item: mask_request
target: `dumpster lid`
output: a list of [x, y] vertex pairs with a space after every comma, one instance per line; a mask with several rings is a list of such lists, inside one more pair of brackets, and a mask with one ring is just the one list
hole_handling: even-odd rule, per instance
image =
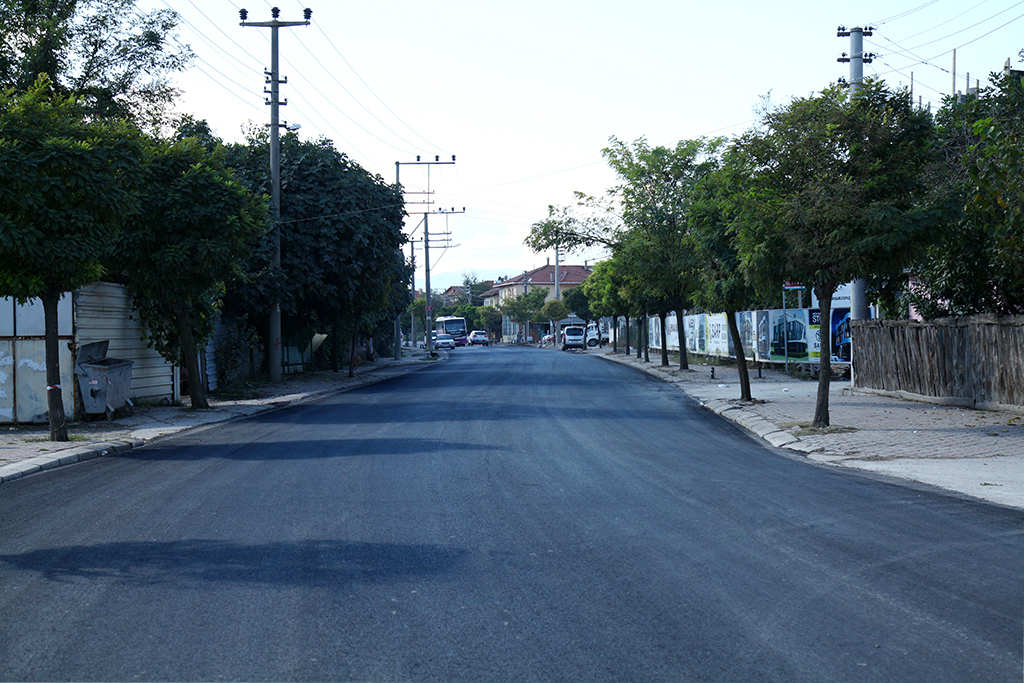
[[103, 341], [93, 342], [80, 346], [78, 353], [78, 361], [83, 361], [104, 359], [106, 357], [109, 345], [109, 339]]
[[109, 340], [94, 342], [82, 345], [78, 351], [76, 365], [85, 362], [105, 359], [108, 350]]

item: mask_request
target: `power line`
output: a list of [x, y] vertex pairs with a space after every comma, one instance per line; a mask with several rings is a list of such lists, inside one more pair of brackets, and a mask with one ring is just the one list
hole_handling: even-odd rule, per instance
[[[955, 36], [983, 24], [1008, 11], [1014, 8], [1024, 4], [1024, 0], [1022, 0], [982, 20], [948, 35], [927, 42], [910, 49], [912, 51]], [[989, 32], [957, 47], [953, 48], [942, 54], [946, 54], [954, 49], [968, 45], [1018, 20], [1023, 14]]]
[[939, 0], [931, 0], [919, 6], [896, 15], [874, 22], [870, 22], [870, 25], [879, 25], [891, 21], [903, 18], [937, 3]]
[[[302, 45], [314, 60], [333, 81], [357, 104], [376, 121], [400, 140], [414, 149], [424, 153], [428, 151], [407, 140], [391, 128], [386, 124], [356, 98], [335, 76], [305, 44]], [[408, 154], [410, 152], [392, 145], [393, 148], [401, 152]], [[325, 37], [327, 37], [322, 28], [318, 24], [317, 28], [319, 28]]]
[[[429, 141], [402, 119], [375, 91], [361, 76], [345, 57], [319, 24], [316, 27], [334, 50], [338, 56], [376, 100], [399, 122], [431, 148], [441, 151], [447, 155], [451, 153], [444, 148]], [[295, 1], [300, 4], [299, 0]], [[422, 149], [419, 151], [427, 151]]]
[[932, 27], [903, 38], [904, 41], [908, 40], [932, 31], [953, 21], [969, 13], [991, 0], [981, 0], [981, 1], [968, 9]]

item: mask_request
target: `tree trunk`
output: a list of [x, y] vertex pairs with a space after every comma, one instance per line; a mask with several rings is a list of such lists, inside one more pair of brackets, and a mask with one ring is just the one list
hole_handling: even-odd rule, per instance
[[340, 340], [338, 326], [336, 321], [331, 324], [331, 362], [332, 372], [336, 373], [340, 372], [340, 352], [341, 354]]
[[358, 332], [358, 326], [356, 326], [350, 339], [349, 350], [349, 368], [348, 377], [355, 377], [355, 368], [357, 344]]
[[202, 384], [202, 379], [197, 350], [192, 327], [190, 311], [185, 303], [179, 303], [174, 306], [174, 311], [186, 369], [189, 379], [189, 392], [192, 409], [210, 409]]
[[613, 348], [613, 353], [618, 353], [618, 338], [617, 334], [618, 330], [618, 315], [612, 316], [613, 320], [612, 332]]
[[624, 352], [627, 356], [631, 354], [630, 347], [630, 318], [627, 314], [625, 317], [625, 339]]
[[643, 359], [643, 316], [637, 314], [637, 360]]
[[54, 441], [69, 441], [60, 382], [58, 306], [61, 292], [47, 291], [41, 297], [44, 309], [44, 331], [46, 390], [49, 426], [49, 440]]
[[740, 382], [741, 394], [741, 400], [748, 401], [752, 400], [747, 362], [738, 325], [736, 322], [736, 312], [732, 310], [726, 309], [725, 313], [727, 318], [729, 331], [736, 354], [738, 374]]
[[680, 350], [680, 370], [689, 370], [688, 361], [683, 309], [677, 301], [675, 307], [678, 331], [678, 335]]
[[659, 314], [661, 326], [661, 365], [667, 367], [669, 364], [667, 344], [667, 312], [663, 312]]
[[645, 312], [644, 316], [643, 335], [643, 360], [648, 363], [650, 362], [649, 351], [650, 338], [649, 327], [649, 314]]
[[820, 329], [824, 329], [825, 333], [821, 337], [819, 360], [819, 377], [815, 412], [812, 427], [817, 428], [824, 428], [830, 426], [829, 403], [831, 372], [831, 349], [828, 338], [828, 334], [831, 315], [831, 303], [836, 287], [832, 284], [827, 283], [815, 286], [815, 291], [818, 297], [820, 313]]

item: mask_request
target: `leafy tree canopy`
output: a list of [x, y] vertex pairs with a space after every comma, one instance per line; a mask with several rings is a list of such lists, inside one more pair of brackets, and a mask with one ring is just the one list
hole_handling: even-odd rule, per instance
[[1017, 314], [1024, 313], [1024, 266], [1020, 257], [1024, 242], [1024, 184], [1021, 171], [1023, 159], [1020, 151], [1024, 142], [1024, 87], [1020, 78], [1007, 74], [993, 74], [991, 85], [964, 101], [949, 99], [939, 113], [941, 148], [944, 152], [944, 174], [936, 180], [947, 190], [951, 219], [941, 241], [927, 249], [914, 266], [909, 300], [924, 317], [953, 316], [987, 312]]
[[[411, 274], [400, 249], [405, 240], [402, 230], [404, 207], [400, 189], [371, 174], [337, 150], [329, 140], [302, 141], [293, 133], [281, 138], [281, 220], [279, 225], [281, 244], [281, 271], [273, 269], [274, 230], [265, 234], [247, 266], [247, 277], [231, 284], [230, 310], [249, 313], [250, 319], [261, 319], [274, 301], [279, 299], [285, 316], [302, 324], [312, 316], [328, 325], [340, 318], [352, 327], [369, 314], [397, 315], [406, 305], [408, 299], [394, 300], [397, 293], [402, 291]], [[233, 145], [227, 149], [228, 162], [236, 171], [240, 180], [253, 192], [269, 192], [269, 141], [265, 131], [256, 131], [245, 145]]]
[[501, 313], [520, 325], [524, 325], [531, 321], [541, 319], [540, 312], [545, 302], [547, 291], [543, 289], [535, 289], [525, 294], [515, 295], [504, 300], [499, 308]]
[[576, 314], [580, 318], [586, 321], [594, 320], [595, 316], [590, 307], [590, 300], [582, 286], [577, 286], [569, 289], [563, 293], [562, 299], [569, 311]]
[[[122, 269], [153, 345], [166, 358], [187, 368], [191, 377], [198, 378], [197, 351], [213, 333], [214, 316], [223, 282], [240, 269], [252, 246], [268, 226], [268, 212], [264, 197], [256, 197], [236, 181], [224, 164], [220, 150], [210, 153], [194, 137], [178, 141], [152, 141], [147, 147], [145, 183], [140, 192], [141, 210], [128, 224], [118, 243], [114, 262]], [[189, 382], [193, 406], [205, 407], [206, 401], [198, 381]]]
[[36, 297], [47, 291], [68, 292], [97, 279], [103, 272], [101, 261], [127, 218], [138, 205], [134, 191], [141, 161], [141, 134], [125, 123], [89, 120], [78, 98], [53, 95], [44, 76], [22, 96], [9, 89], [0, 96], [0, 292], [21, 299]]
[[26, 92], [40, 75], [47, 73], [58, 95], [78, 94], [90, 115], [107, 118], [126, 118], [145, 128], [156, 128], [166, 121], [166, 110], [177, 94], [170, 84], [168, 74], [182, 70], [193, 56], [189, 47], [176, 45], [173, 41], [179, 18], [171, 9], [154, 10], [146, 14], [139, 11], [134, 0], [0, 0], [0, 69], [0, 87]]
[[553, 323], [568, 317], [569, 311], [563, 301], [555, 299], [545, 302], [541, 309], [540, 314], [543, 319]]
[[[0, 295], [24, 300], [39, 297], [43, 303], [45, 322], [46, 382], [51, 387], [60, 385], [57, 309], [60, 296], [98, 278], [103, 272], [102, 261], [125, 221], [137, 207], [134, 189], [141, 161], [141, 137], [138, 131], [124, 123], [90, 119], [78, 99], [53, 95], [48, 78], [43, 75], [21, 96], [11, 88], [0, 94]], [[68, 440], [61, 391], [47, 391], [51, 440]]]
[[[892, 91], [880, 82], [868, 80], [853, 95], [847, 88], [833, 87], [811, 97], [794, 99], [789, 105], [765, 112], [760, 128], [742, 137], [736, 145], [748, 176], [739, 219], [739, 249], [745, 271], [766, 287], [780, 284], [785, 277], [812, 283], [821, 305], [823, 319], [828, 319], [832, 295], [839, 284], [870, 276], [901, 273], [922, 245], [936, 239], [936, 211], [924, 201], [927, 193], [923, 172], [932, 158], [933, 125], [929, 114], [912, 106], [908, 93]], [[828, 426], [828, 386], [831, 374], [828, 354], [822, 354], [814, 427]]]
[[592, 272], [583, 283], [581, 287], [589, 299], [591, 311], [599, 317], [625, 315], [628, 311], [628, 305], [622, 296], [623, 281], [619, 273], [621, 265], [614, 258], [596, 263]]

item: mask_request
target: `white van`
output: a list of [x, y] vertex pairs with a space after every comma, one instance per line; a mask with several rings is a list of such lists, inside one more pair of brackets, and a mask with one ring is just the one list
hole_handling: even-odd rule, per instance
[[585, 331], [582, 326], [570, 325], [562, 329], [562, 350], [565, 351], [571, 348], [585, 349]]

